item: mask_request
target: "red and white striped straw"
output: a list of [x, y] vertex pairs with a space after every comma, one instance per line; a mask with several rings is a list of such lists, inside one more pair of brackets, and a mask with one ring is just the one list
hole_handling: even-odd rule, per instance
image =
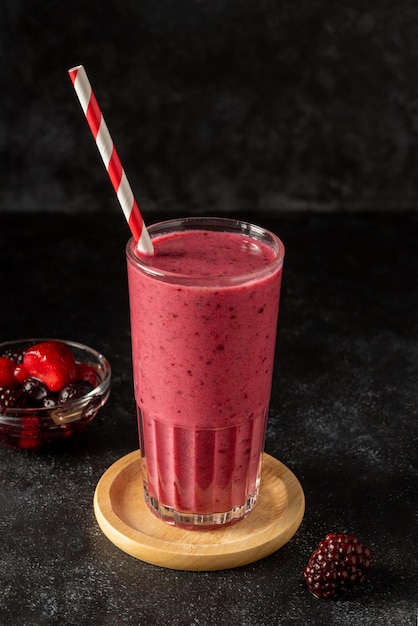
[[134, 239], [137, 244], [138, 251], [149, 255], [154, 253], [154, 248], [145, 225], [138, 206], [114, 145], [101, 111], [83, 66], [79, 65], [68, 71], [77, 95], [101, 156]]

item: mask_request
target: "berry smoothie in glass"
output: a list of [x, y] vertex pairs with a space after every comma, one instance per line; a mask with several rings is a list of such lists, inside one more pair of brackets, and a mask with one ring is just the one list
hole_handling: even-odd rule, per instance
[[256, 503], [259, 490], [261, 465], [272, 380], [284, 247], [275, 235], [255, 225], [230, 219], [195, 217], [162, 222], [148, 228], [156, 254], [149, 256], [138, 253], [133, 238], [127, 243], [127, 253], [134, 383], [145, 499], [152, 512], [163, 521], [188, 529], [213, 529], [236, 522], [248, 515]]

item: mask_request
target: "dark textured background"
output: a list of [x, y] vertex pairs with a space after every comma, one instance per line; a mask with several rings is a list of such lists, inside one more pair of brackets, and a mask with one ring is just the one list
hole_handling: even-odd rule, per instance
[[415, 0], [344, 0], [283, 0], [131, 0], [105, 1], [13, 0], [1, 3], [0, 24], [0, 155], [0, 210], [113, 211], [117, 203], [67, 74], [69, 67], [84, 64], [144, 215], [157, 211], [211, 213], [217, 211], [319, 209], [333, 210], [416, 209], [418, 202], [418, 6]]
[[[418, 15], [417, 0], [118, 0], [0, 0], [0, 339], [30, 336], [66, 336], [104, 351], [113, 366], [112, 398], [81, 440], [56, 453], [33, 455], [0, 449], [0, 625], [41, 626], [171, 624], [178, 626], [240, 623], [246, 626], [359, 626], [415, 626], [417, 611], [416, 511], [417, 507], [417, 381]], [[234, 571], [197, 574], [156, 568], [123, 554], [104, 537], [93, 518], [92, 495], [98, 480], [111, 463], [137, 446], [133, 401], [124, 245], [129, 233], [66, 71], [84, 63], [146, 220], [195, 212], [247, 217], [277, 231], [287, 245], [275, 376], [266, 449], [293, 469], [303, 484], [307, 507], [303, 524], [293, 541], [267, 559]], [[309, 596], [302, 579], [302, 567], [319, 539], [331, 529], [352, 530], [372, 547], [376, 561], [367, 586], [342, 602], [322, 603]]]

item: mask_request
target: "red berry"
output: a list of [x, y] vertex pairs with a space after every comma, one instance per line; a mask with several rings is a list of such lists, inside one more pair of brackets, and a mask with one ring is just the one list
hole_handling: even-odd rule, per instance
[[345, 593], [355, 586], [363, 583], [366, 575], [373, 563], [373, 559], [370, 549], [359, 541], [355, 536], [344, 533], [329, 533], [312, 554], [304, 570], [304, 577], [309, 589], [316, 597], [326, 599]]
[[75, 378], [77, 369], [75, 360], [72, 352], [66, 345], [58, 341], [45, 341], [37, 344], [29, 348], [25, 353], [23, 363], [25, 368], [30, 376], [37, 378], [47, 386], [50, 391], [59, 391], [72, 380]]
[[16, 385], [17, 383], [14, 376], [14, 370], [17, 364], [12, 360], [6, 357], [0, 356], [0, 387], [8, 387]]
[[22, 385], [29, 375], [23, 364], [16, 364], [14, 370], [14, 376], [17, 382], [21, 384]]
[[98, 377], [96, 369], [92, 365], [85, 363], [77, 363], [77, 368], [76, 379], [87, 381], [93, 385], [93, 387], [96, 387], [98, 383]]

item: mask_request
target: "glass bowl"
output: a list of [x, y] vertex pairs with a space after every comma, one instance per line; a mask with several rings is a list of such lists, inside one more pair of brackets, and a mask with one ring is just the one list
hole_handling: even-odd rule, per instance
[[97, 375], [97, 386], [84, 395], [64, 404], [57, 404], [51, 407], [29, 408], [0, 407], [0, 445], [10, 448], [31, 449], [43, 448], [68, 438], [83, 431], [94, 418], [99, 410], [106, 402], [109, 396], [111, 379], [111, 369], [108, 361], [104, 356], [88, 346], [73, 341], [58, 339], [26, 339], [0, 343], [0, 356], [7, 351], [21, 352], [35, 344], [46, 341], [58, 341], [66, 345], [72, 352], [77, 363], [83, 363], [94, 367]]

